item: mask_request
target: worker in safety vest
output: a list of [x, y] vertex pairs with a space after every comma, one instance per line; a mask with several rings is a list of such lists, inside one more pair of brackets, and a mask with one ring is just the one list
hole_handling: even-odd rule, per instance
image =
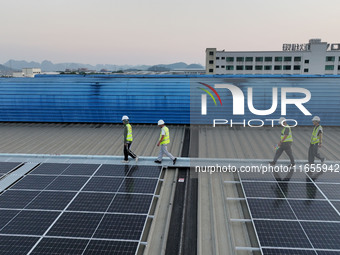
[[290, 164], [289, 167], [291, 167], [295, 166], [295, 163], [292, 151], [293, 136], [292, 135], [291, 127], [287, 125], [286, 120], [283, 116], [279, 120], [279, 125], [280, 123], [283, 127], [278, 145], [273, 161], [269, 162], [271, 165], [275, 165], [279, 157], [282, 155], [283, 151], [285, 151], [288, 156], [290, 160]]
[[320, 148], [322, 147], [322, 143], [323, 129], [321, 125], [320, 124], [320, 119], [318, 116], [314, 116], [312, 120], [314, 127], [312, 134], [311, 139], [310, 145], [308, 153], [308, 163], [310, 164], [314, 164], [314, 161], [315, 157], [321, 160], [321, 163], [323, 163], [325, 159], [325, 158], [320, 155], [318, 151], [319, 146]]
[[124, 126], [124, 161], [123, 159], [122, 163], [129, 163], [128, 156], [130, 156], [135, 159], [135, 160], [137, 164], [138, 159], [138, 155], [137, 157], [130, 149], [130, 145], [131, 146], [133, 140], [132, 129], [131, 125], [129, 124], [129, 120], [128, 116], [124, 115], [122, 118], [122, 119]]
[[156, 163], [159, 163], [159, 165], [162, 161], [163, 154], [165, 154], [173, 161], [173, 165], [175, 165], [177, 158], [176, 158], [167, 150], [167, 146], [170, 142], [170, 137], [169, 128], [165, 126], [165, 124], [163, 120], [159, 120], [158, 122], [158, 126], [162, 129], [161, 130], [160, 136], [158, 141], [157, 146], [160, 146], [160, 151], [157, 160], [153, 161]]

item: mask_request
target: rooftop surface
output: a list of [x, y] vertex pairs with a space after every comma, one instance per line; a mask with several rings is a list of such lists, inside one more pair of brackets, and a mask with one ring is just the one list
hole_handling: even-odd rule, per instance
[[[180, 185], [179, 180], [181, 176], [180, 168], [191, 166], [190, 174], [184, 177], [185, 182], [197, 182], [197, 213], [197, 254], [260, 254], [260, 245], [254, 231], [244, 195], [243, 185], [235, 174], [230, 172], [217, 172], [212, 174], [207, 172], [196, 173], [195, 167], [205, 165], [234, 165], [238, 168], [243, 165], [266, 164], [274, 155], [273, 148], [280, 135], [280, 129], [267, 127], [261, 128], [237, 128], [202, 126], [190, 126], [190, 143], [187, 139], [189, 126], [179, 125], [169, 125], [171, 140], [169, 151], [179, 159], [174, 169], [169, 160], [164, 160], [164, 165], [169, 168], [163, 170], [161, 187], [157, 204], [148, 231], [148, 235], [142, 239], [145, 244], [144, 254], [165, 254], [171, 219], [176, 193], [176, 186]], [[1, 142], [0, 147], [0, 162], [54, 163], [99, 164], [121, 164], [122, 156], [122, 138], [123, 132], [122, 125], [112, 124], [76, 124], [54, 123], [0, 123]], [[141, 157], [137, 165], [155, 165], [153, 161], [157, 155], [159, 149], [156, 145], [159, 134], [159, 128], [155, 125], [139, 125], [133, 125], [134, 142], [131, 149]], [[340, 127], [324, 127], [324, 146], [320, 151], [326, 158], [328, 164], [338, 163], [340, 158], [340, 142], [338, 138]], [[306, 161], [310, 136], [312, 131], [312, 127], [299, 127], [293, 129], [294, 144], [292, 152], [300, 165]], [[188, 154], [190, 158], [180, 157], [186, 146], [189, 146]], [[279, 162], [288, 164], [287, 156], [283, 154]], [[128, 165], [135, 165], [132, 159]], [[2, 178], [1, 183], [7, 180]]]
[[[0, 130], [1, 136], [0, 153], [29, 154], [80, 155], [95, 155], [118, 156], [123, 154], [122, 142], [123, 130], [122, 124], [76, 124], [54, 123], [0, 123]], [[192, 126], [191, 131], [191, 139], [190, 153], [193, 157], [219, 159], [255, 159], [264, 160], [271, 159], [274, 155], [274, 147], [279, 140], [281, 129], [277, 127], [249, 128], [237, 127], [233, 128], [220, 126], [214, 127], [207, 125], [203, 126]], [[133, 144], [131, 148], [137, 155], [157, 157], [159, 149], [156, 145], [160, 130], [156, 125], [132, 125], [134, 137]], [[338, 137], [340, 127], [324, 127], [323, 147], [319, 150], [330, 161], [340, 160], [340, 141]], [[303, 126], [292, 129], [294, 138], [293, 153], [297, 160], [307, 160], [310, 137], [312, 132], [312, 127]], [[180, 157], [184, 142], [185, 130], [188, 126], [183, 125], [169, 125], [171, 133], [171, 143], [168, 149], [172, 154]], [[280, 159], [289, 159], [284, 153]]]

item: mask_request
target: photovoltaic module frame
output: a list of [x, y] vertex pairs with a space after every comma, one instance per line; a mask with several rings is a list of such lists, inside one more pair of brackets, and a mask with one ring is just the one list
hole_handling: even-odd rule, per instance
[[[146, 166], [93, 164], [42, 163], [10, 187], [0, 194], [0, 246], [1, 254], [136, 254], [142, 241], [142, 237], [161, 176], [162, 166]], [[5, 164], [0, 163], [0, 169], [5, 168]], [[16, 166], [8, 165], [7, 168]]]
[[239, 178], [262, 254], [266, 255], [277, 254], [324, 254], [340, 254], [340, 244], [339, 240], [340, 232], [340, 174], [328, 171], [315, 173], [301, 172], [293, 168], [287, 173], [237, 173]]

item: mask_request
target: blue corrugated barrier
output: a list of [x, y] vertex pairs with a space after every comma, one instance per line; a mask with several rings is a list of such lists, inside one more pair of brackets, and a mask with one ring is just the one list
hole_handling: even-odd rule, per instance
[[[155, 123], [160, 119], [164, 119], [167, 123], [178, 124], [211, 124], [213, 119], [221, 118], [238, 122], [251, 119], [272, 119], [281, 117], [281, 88], [286, 87], [304, 88], [310, 91], [312, 96], [310, 101], [303, 105], [313, 114], [320, 116], [324, 125], [340, 126], [340, 77], [314, 76], [213, 76], [206, 75], [198, 76], [173, 76], [169, 75], [157, 76], [127, 76], [121, 75], [117, 76], [93, 75], [84, 76], [78, 75], [40, 75], [33, 78], [0, 78], [0, 121], [31, 122], [80, 122], [103, 123], [116, 123], [121, 122], [121, 115], [128, 115], [133, 123]], [[216, 88], [216, 92], [220, 97], [222, 105], [214, 92], [202, 84], [206, 84], [214, 88], [216, 84], [231, 84], [240, 88], [244, 95], [244, 115], [233, 115], [233, 98], [227, 89]], [[272, 104], [272, 87], [278, 88], [278, 105], [276, 111], [268, 116], [258, 116], [250, 112], [247, 105], [247, 92], [249, 87], [253, 88], [253, 104], [256, 109], [269, 109]], [[311, 116], [305, 116], [295, 105], [287, 105], [287, 118], [295, 119], [302, 125], [311, 125]], [[211, 93], [216, 101], [216, 105], [211, 97], [207, 94], [207, 115], [201, 115], [201, 95], [206, 93], [201, 88], [205, 89]], [[292, 98], [298, 98], [304, 95], [291, 93], [286, 96]]]

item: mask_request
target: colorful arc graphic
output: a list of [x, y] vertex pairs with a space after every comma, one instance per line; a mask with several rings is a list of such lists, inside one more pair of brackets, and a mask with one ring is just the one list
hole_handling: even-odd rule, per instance
[[[222, 102], [220, 97], [219, 95], [214, 88], [207, 84], [201, 82], [199, 83], [207, 87], [212, 90], [219, 100], [219, 101], [222, 107]], [[216, 104], [217, 106], [216, 101], [214, 97], [208, 90], [201, 88], [200, 89], [204, 91], [208, 94], [210, 95], [210, 96], [213, 100], [215, 104], [215, 106]]]

